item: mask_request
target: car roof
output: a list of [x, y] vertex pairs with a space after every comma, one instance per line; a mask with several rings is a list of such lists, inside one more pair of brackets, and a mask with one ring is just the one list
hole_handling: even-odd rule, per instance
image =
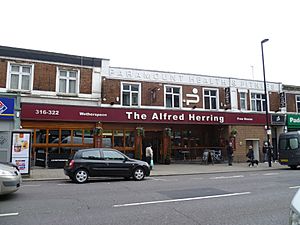
[[85, 149], [81, 149], [76, 152], [80, 152], [94, 150], [105, 150], [118, 151], [118, 150], [110, 148], [89, 148]]

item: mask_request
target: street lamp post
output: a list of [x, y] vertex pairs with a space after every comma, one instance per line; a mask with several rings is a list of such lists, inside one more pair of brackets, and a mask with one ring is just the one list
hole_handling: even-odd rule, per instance
[[269, 122], [268, 105], [267, 90], [265, 74], [264, 56], [263, 45], [265, 42], [269, 41], [269, 39], [265, 39], [261, 41], [261, 45], [262, 59], [263, 68], [264, 86], [265, 102], [266, 118], [266, 122], [267, 134], [268, 152], [268, 161], [269, 167], [272, 167], [271, 153], [270, 138], [270, 131]]

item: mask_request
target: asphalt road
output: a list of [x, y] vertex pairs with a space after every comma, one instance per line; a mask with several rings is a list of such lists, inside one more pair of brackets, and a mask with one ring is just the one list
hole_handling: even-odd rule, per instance
[[108, 224], [113, 225], [170, 224], [174, 225], [178, 224], [225, 225], [281, 225], [288, 223], [289, 205], [300, 184], [300, 170], [283, 169], [270, 172], [262, 171], [253, 172], [223, 173], [195, 175], [156, 177], [150, 177], [141, 182], [131, 181], [126, 181], [122, 179], [98, 179], [86, 184], [79, 184], [63, 181], [24, 182], [21, 189], [12, 195], [0, 197], [0, 225], [56, 225], [85, 225]]

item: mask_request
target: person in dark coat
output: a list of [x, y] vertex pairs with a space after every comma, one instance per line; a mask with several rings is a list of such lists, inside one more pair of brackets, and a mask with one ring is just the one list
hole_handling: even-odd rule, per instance
[[232, 142], [229, 142], [229, 143], [226, 150], [227, 150], [228, 164], [230, 166], [232, 166], [233, 156], [233, 151]]
[[253, 167], [255, 163], [257, 166], [258, 164], [258, 160], [255, 160], [254, 157], [254, 153], [252, 145], [250, 145], [249, 148], [247, 155], [246, 156], [250, 159], [246, 161], [249, 162], [249, 166], [248, 164], [249, 167]]

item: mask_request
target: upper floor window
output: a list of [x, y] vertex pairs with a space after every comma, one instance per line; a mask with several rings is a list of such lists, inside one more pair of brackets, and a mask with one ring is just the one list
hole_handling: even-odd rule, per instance
[[170, 108], [180, 108], [180, 101], [181, 91], [181, 87], [175, 86], [165, 86], [165, 107]]
[[299, 114], [300, 110], [300, 95], [297, 95], [296, 97], [296, 101], [297, 109], [296, 109]]
[[251, 109], [254, 111], [266, 111], [265, 102], [265, 96], [264, 94], [256, 93], [251, 93]]
[[58, 87], [59, 93], [73, 94], [77, 94], [79, 91], [79, 72], [78, 70], [74, 70], [58, 69]]
[[9, 68], [8, 77], [8, 83], [7, 87], [8, 89], [17, 90], [30, 91], [31, 89], [32, 84], [31, 83], [33, 79], [32, 77], [33, 75], [33, 65], [27, 64], [17, 64], [9, 63], [9, 65], [8, 70]]
[[132, 83], [122, 83], [122, 105], [125, 106], [139, 106], [140, 104], [140, 84]]
[[243, 110], [247, 110], [247, 101], [246, 96], [247, 96], [245, 92], [241, 92], [239, 93], [240, 97], [240, 109]]
[[215, 89], [204, 89], [204, 108], [207, 109], [217, 109], [218, 107], [218, 103], [217, 105], [218, 100], [217, 95], [217, 90]]

